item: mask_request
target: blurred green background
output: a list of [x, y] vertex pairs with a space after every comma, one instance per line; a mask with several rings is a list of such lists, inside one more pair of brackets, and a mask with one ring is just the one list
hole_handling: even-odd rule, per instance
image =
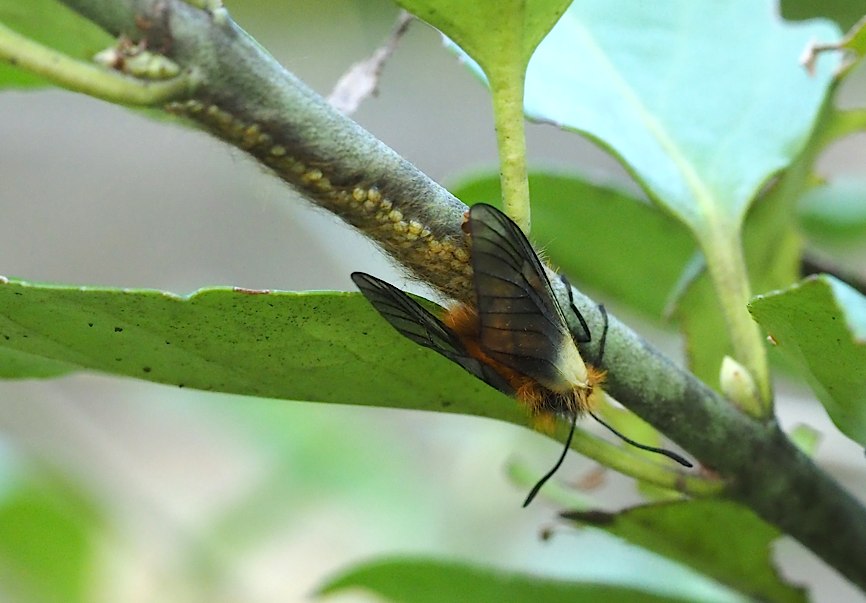
[[[377, 556], [426, 553], [548, 575], [644, 585], [719, 601], [733, 600], [724, 590], [671, 563], [598, 532], [558, 529], [553, 539], [542, 542], [538, 533], [555, 522], [554, 508], [541, 499], [527, 511], [520, 508], [525, 491], [509, 483], [504, 467], [515, 459], [540, 475], [556, 457], [559, 445], [527, 431], [481, 419], [264, 400], [203, 393], [84, 373], [52, 381], [0, 382], [0, 601], [291, 601], [307, 599], [321, 582], [351, 564]], [[102, 102], [63, 91], [0, 94], [0, 273], [30, 280], [77, 284], [159, 288], [183, 294], [211, 285], [293, 290], [353, 289], [348, 273], [360, 269], [418, 291], [365, 240], [331, 216], [314, 209], [240, 153], [190, 129], [155, 121]], [[435, 179], [446, 184], [473, 170], [495, 168], [496, 152], [488, 92], [443, 49], [438, 33], [416, 22], [386, 67], [378, 96], [363, 104], [355, 119]], [[351, 64], [368, 56], [388, 33], [398, 12], [390, 1], [227, 2], [235, 19], [298, 76], [324, 95]], [[862, 451], [839, 434], [808, 394], [780, 383], [782, 423], [808, 422], [826, 433], [817, 460], [866, 500]], [[529, 159], [534, 166], [579, 170], [602, 181], [634, 188], [622, 168], [590, 143], [545, 125], [528, 129]], [[814, 587], [817, 601], [853, 600], [854, 590], [799, 546], [786, 540], [777, 548], [785, 575]], [[827, 174], [863, 173], [866, 139], [860, 135], [834, 147], [821, 162]], [[601, 487], [580, 495], [591, 503], [611, 510], [640, 500], [631, 481], [609, 473]], [[559, 478], [576, 482], [595, 468], [577, 455], [570, 457]], [[638, 329], [675, 356], [682, 356], [677, 338], [649, 327]], [[861, 104], [866, 96], [862, 72], [845, 93]], [[333, 600], [370, 600], [357, 592]]]

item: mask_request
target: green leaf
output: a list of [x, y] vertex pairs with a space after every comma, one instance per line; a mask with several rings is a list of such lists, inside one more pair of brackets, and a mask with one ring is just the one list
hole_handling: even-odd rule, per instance
[[823, 61], [813, 78], [803, 71], [797, 60], [807, 42], [815, 37], [839, 35], [834, 26], [816, 22], [794, 26], [782, 23], [773, 14], [773, 2], [746, 0], [727, 2], [680, 0], [662, 5], [637, 1], [616, 4], [597, 0], [575, 3], [537, 51], [527, 75], [526, 112], [532, 118], [552, 121], [587, 133], [615, 151], [656, 200], [700, 234], [715, 219], [737, 225], [759, 188], [772, 174], [788, 165], [804, 146], [832, 79], [830, 61]]
[[48, 603], [75, 603], [89, 600], [89, 579], [93, 561], [96, 518], [94, 511], [77, 493], [53, 478], [42, 476], [38, 483], [19, 484], [5, 491], [0, 501], [0, 576], [5, 594], [18, 593], [22, 601], [38, 601]]
[[[83, 60], [88, 60], [99, 51], [111, 45], [114, 41], [108, 34], [61, 3], [54, 0], [29, 0], [25, 3], [18, 0], [0, 0], [0, 22], [21, 34], [73, 57]], [[47, 85], [44, 80], [29, 73], [0, 62], [0, 87], [29, 87]]]
[[829, 242], [848, 243], [862, 243], [862, 238], [866, 232], [866, 179], [849, 177], [836, 179], [830, 182], [811, 189], [803, 196], [799, 208], [802, 225], [810, 237]]
[[426, 559], [402, 558], [379, 560], [360, 565], [331, 580], [320, 589], [319, 594], [332, 594], [354, 588], [363, 588], [393, 602], [436, 603], [443, 601], [494, 601], [506, 603], [531, 602], [587, 602], [598, 603], [627, 601], [632, 602], [671, 602], [692, 600], [654, 594], [631, 587], [583, 582], [570, 582], [478, 567], [467, 564]]
[[460, 0], [396, 0], [399, 5], [437, 28], [456, 43], [476, 61], [492, 81], [498, 72], [523, 72], [533, 52], [569, 5], [572, 0], [479, 0], [471, 3]]
[[0, 347], [0, 378], [10, 379], [15, 378], [45, 378], [59, 376], [76, 370], [75, 366], [66, 363], [11, 349]]
[[780, 5], [782, 17], [789, 20], [803, 20], [821, 17], [832, 19], [844, 30], [850, 29], [866, 12], [866, 8], [860, 3], [847, 0], [825, 0], [818, 2], [811, 0], [781, 0]]
[[752, 300], [749, 311], [774, 340], [777, 349], [797, 365], [838, 428], [850, 438], [866, 447], [866, 325], [866, 298], [847, 285], [830, 276], [823, 275], [809, 278], [785, 290], [758, 296]]
[[35, 285], [15, 281], [0, 285], [0, 348], [78, 367], [158, 382], [207, 390], [286, 399], [449, 411], [473, 414], [527, 424], [529, 419], [516, 403], [437, 355], [431, 354], [395, 334], [358, 293], [320, 293], [252, 292], [244, 290], [208, 289], [184, 298], [154, 290], [124, 290]]
[[[694, 245], [685, 230], [669, 217], [655, 208], [625, 192], [592, 183], [578, 175], [532, 173], [529, 178], [533, 207], [533, 238], [555, 265], [559, 267], [575, 282], [599, 291], [605, 297], [624, 303], [654, 318], [661, 316], [671, 290], [689, 257], [694, 253]], [[491, 172], [467, 178], [450, 188], [460, 199], [469, 204], [499, 199], [499, 177]]]
[[866, 54], [866, 7], [861, 9], [863, 12], [860, 20], [852, 26], [843, 39], [841, 44], [841, 48], [856, 55], [855, 63], [861, 60]]
[[775, 16], [773, 1], [736, 0], [722, 3], [709, 0], [679, 0], [660, 4], [635, 0], [613, 3], [603, 0], [575, 1], [534, 53], [527, 72], [525, 110], [528, 117], [586, 133], [614, 152], [647, 190], [650, 197], [700, 235], [721, 224], [735, 229], [758, 190], [773, 174], [790, 164], [806, 144], [831, 82], [835, 59], [821, 60], [813, 77], [802, 69], [797, 60], [809, 40], [838, 38], [838, 29], [830, 23], [785, 24]]
[[729, 502], [714, 500], [694, 500], [658, 504], [636, 507], [614, 514], [602, 512], [566, 512], [563, 516], [580, 524], [596, 527], [688, 566], [754, 599], [778, 602], [804, 602], [806, 598], [803, 589], [784, 583], [772, 562], [771, 544], [779, 535], [778, 530], [760, 520], [749, 510]]

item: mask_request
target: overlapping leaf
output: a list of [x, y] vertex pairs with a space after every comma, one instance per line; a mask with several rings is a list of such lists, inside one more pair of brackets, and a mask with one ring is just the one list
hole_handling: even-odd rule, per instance
[[830, 276], [824, 275], [810, 278], [785, 290], [756, 297], [750, 304], [750, 312], [772, 338], [780, 352], [797, 364], [838, 428], [850, 438], [866, 446], [866, 298], [845, 284]]
[[352, 588], [368, 590], [392, 602], [435, 603], [446, 601], [548, 602], [584, 602], [601, 603], [626, 601], [640, 603], [655, 603], [685, 601], [693, 599], [679, 599], [643, 591], [637, 588], [599, 583], [569, 582], [483, 568], [467, 564], [426, 559], [404, 559], [376, 561], [358, 566], [332, 580], [321, 589], [320, 594], [333, 594]]
[[594, 526], [695, 569], [757, 600], [781, 602], [802, 602], [806, 599], [803, 590], [786, 583], [782, 580], [772, 562], [771, 544], [779, 535], [778, 530], [760, 520], [750, 511], [733, 503], [716, 500], [693, 500], [658, 504], [632, 508], [619, 513], [584, 512], [564, 513], [565, 517], [583, 525]]
[[848, 29], [866, 14], [866, 8], [858, 3], [847, 0], [825, 0], [819, 4], [811, 0], [781, 0], [779, 4], [783, 18], [793, 20], [815, 19], [819, 17], [832, 19], [844, 29]]
[[826, 241], [855, 243], [861, 241], [866, 231], [866, 180], [855, 178], [840, 178], [809, 191], [803, 198], [800, 207], [800, 213], [805, 229], [810, 236]]

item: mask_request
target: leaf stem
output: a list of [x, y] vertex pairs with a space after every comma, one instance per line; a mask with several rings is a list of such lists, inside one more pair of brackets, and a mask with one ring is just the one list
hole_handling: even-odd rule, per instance
[[0, 23], [0, 60], [42, 76], [54, 84], [72, 91], [85, 94], [111, 102], [130, 105], [154, 105], [188, 94], [193, 87], [189, 73], [164, 81], [152, 81], [129, 77], [92, 64], [77, 60], [22, 35]]
[[706, 261], [708, 272], [713, 283], [731, 339], [736, 360], [745, 367], [757, 386], [763, 417], [770, 418], [773, 412], [772, 397], [766, 352], [759, 328], [748, 312], [747, 307], [751, 293], [739, 228], [716, 222], [715, 228], [700, 240]]
[[525, 233], [529, 234], [531, 227], [530, 197], [526, 163], [525, 123], [523, 109], [525, 74], [525, 69], [521, 67], [517, 69], [502, 70], [488, 74], [493, 101], [495, 126], [499, 156], [502, 196], [505, 213], [515, 221]]

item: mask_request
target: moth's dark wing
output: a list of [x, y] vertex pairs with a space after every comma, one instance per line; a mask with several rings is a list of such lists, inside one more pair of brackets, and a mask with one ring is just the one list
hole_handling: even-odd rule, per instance
[[572, 337], [542, 265], [530, 243], [519, 227], [497, 208], [484, 204], [476, 204], [470, 209], [469, 222], [472, 238], [472, 250], [471, 257], [480, 323], [480, 341], [484, 350], [494, 359], [545, 384], [555, 384], [561, 382], [561, 375], [555, 364], [565, 337]]
[[514, 389], [497, 373], [490, 367], [467, 353], [459, 338], [438, 319], [403, 291], [384, 281], [365, 273], [357, 272], [351, 274], [352, 279], [362, 293], [381, 316], [393, 326], [399, 333], [416, 343], [440, 353], [492, 387], [508, 395], [514, 395]]
[[350, 276], [360, 290], [377, 311], [401, 334], [418, 344], [436, 351], [455, 361], [454, 355], [465, 355], [461, 342], [444, 324], [403, 291], [384, 281], [365, 273], [355, 272]]

